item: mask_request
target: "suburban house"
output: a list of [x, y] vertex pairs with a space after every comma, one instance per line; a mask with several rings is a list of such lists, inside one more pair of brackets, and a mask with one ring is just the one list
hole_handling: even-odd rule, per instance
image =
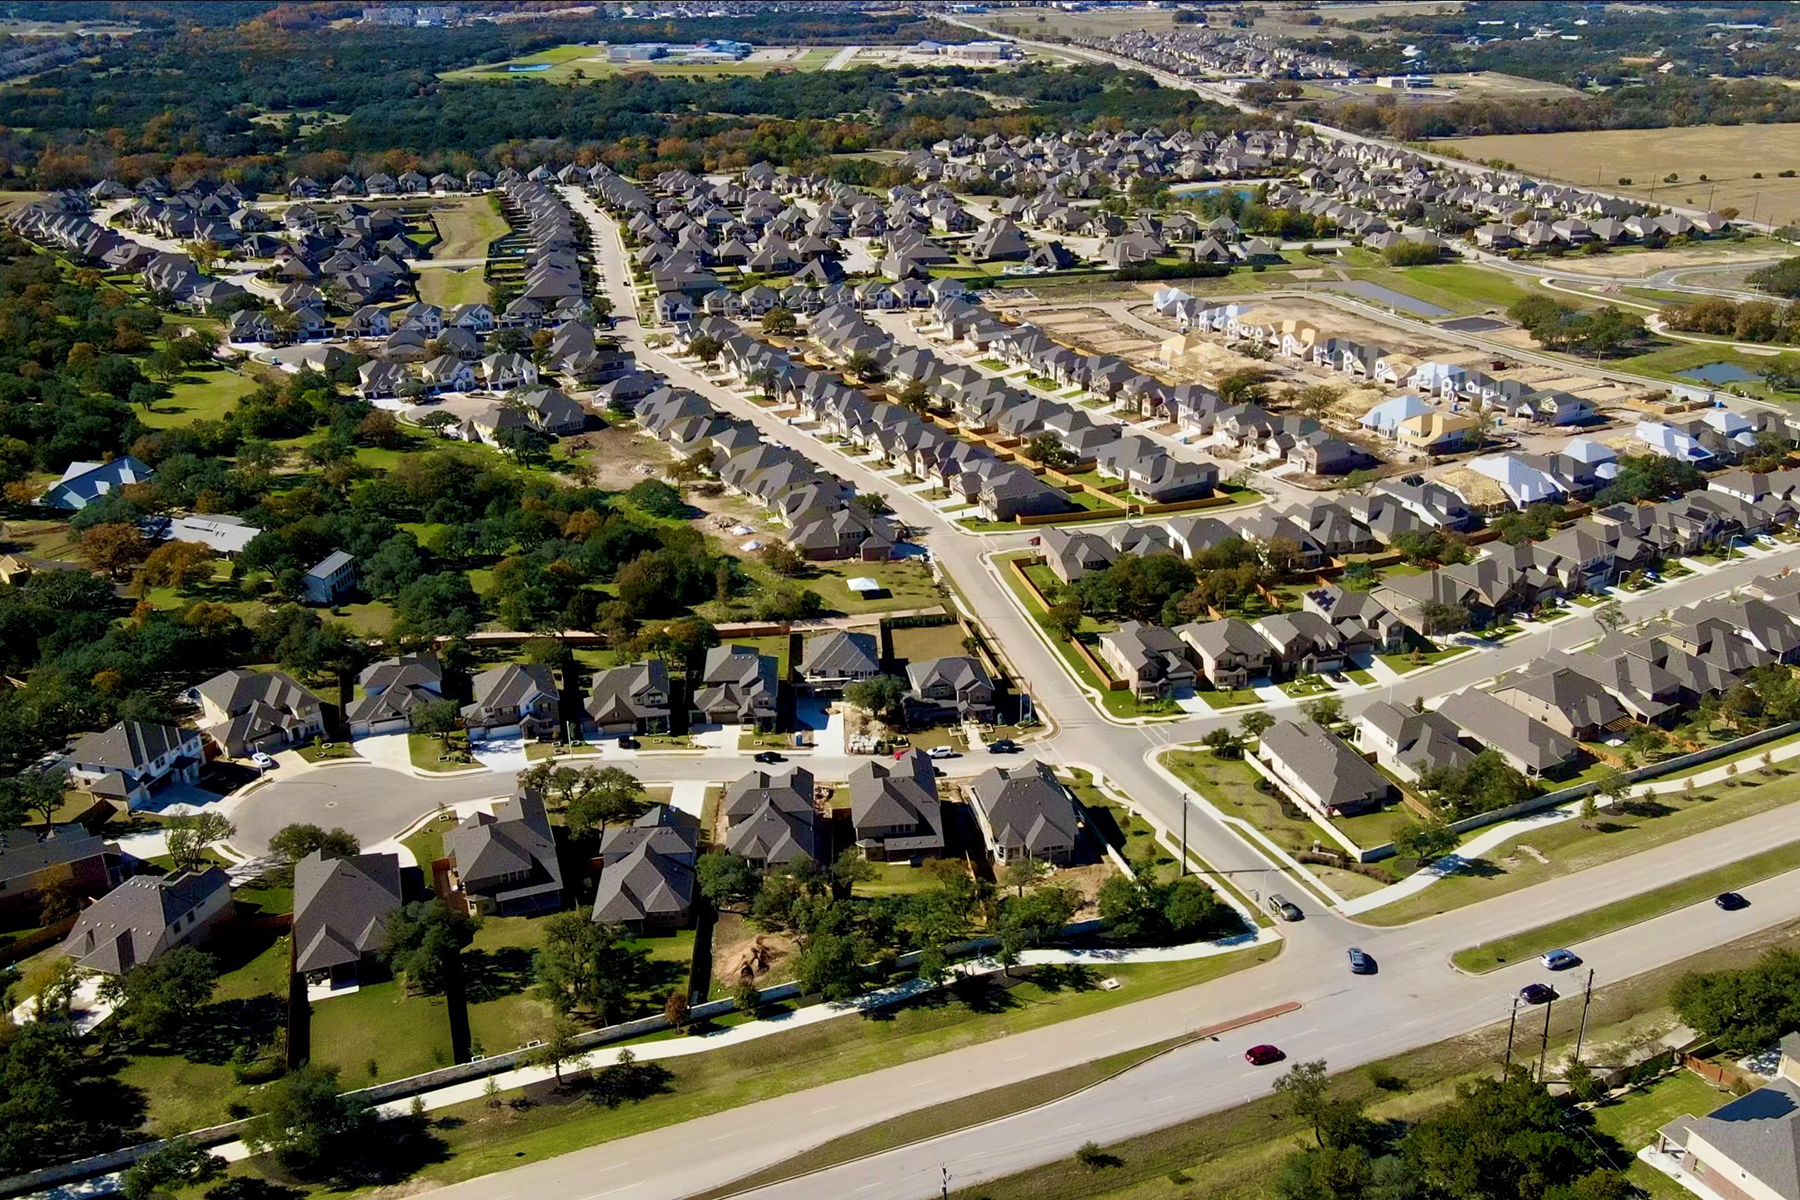
[[757, 653], [754, 648], [737, 644], [710, 648], [704, 659], [702, 677], [692, 699], [690, 718], [695, 723], [750, 725], [763, 733], [773, 729], [777, 719], [779, 686], [777, 658]]
[[186, 697], [201, 708], [201, 733], [227, 757], [241, 758], [255, 752], [269, 752], [302, 744], [325, 733], [323, 709], [317, 697], [282, 671], [257, 672], [241, 669], [229, 670], [187, 691]]
[[894, 759], [881, 758], [860, 765], [850, 774], [851, 810], [857, 845], [870, 861], [902, 861], [936, 855], [944, 849], [944, 825], [934, 768], [929, 757], [915, 748]]
[[444, 854], [452, 860], [456, 887], [464, 894], [473, 911], [508, 916], [554, 911], [563, 907], [563, 880], [555, 840], [540, 793], [524, 788], [513, 797], [495, 804], [492, 813], [473, 813], [444, 836]]
[[316, 850], [294, 864], [294, 911], [292, 927], [294, 971], [312, 982], [339, 988], [357, 984], [387, 945], [387, 920], [403, 903], [400, 863], [396, 853], [366, 853], [344, 858], [329, 858]]
[[121, 721], [106, 730], [85, 735], [77, 741], [64, 762], [74, 783], [98, 797], [124, 804], [129, 809], [145, 807], [156, 792], [173, 783], [195, 784], [205, 757], [199, 732], [157, 722]]
[[442, 666], [436, 656], [428, 653], [387, 658], [365, 667], [358, 677], [363, 695], [352, 703], [345, 714], [352, 737], [411, 730], [420, 706], [443, 700]]
[[61, 950], [82, 968], [110, 975], [121, 975], [136, 965], [147, 964], [177, 945], [201, 946], [233, 911], [229, 884], [225, 870], [212, 865], [204, 870], [163, 877], [137, 876], [127, 879], [82, 911]]
[[1062, 867], [1072, 862], [1080, 834], [1080, 823], [1073, 801], [1044, 762], [1035, 761], [1017, 767], [989, 769], [974, 780], [969, 790], [973, 809], [995, 862], [1002, 863], [1028, 858]]
[[951, 716], [958, 720], [988, 721], [993, 714], [994, 685], [979, 662], [971, 656], [947, 656], [940, 658], [909, 663], [907, 667], [908, 692], [906, 699], [909, 712], [917, 712], [925, 720]]
[[586, 718], [593, 731], [602, 735], [618, 735], [666, 733], [670, 727], [671, 693], [666, 664], [659, 658], [623, 665], [596, 672], [585, 707]]
[[1594, 680], [1572, 669], [1560, 668], [1533, 673], [1494, 689], [1493, 698], [1517, 709], [1566, 737], [1578, 741], [1590, 741], [1605, 738], [1609, 732], [1629, 727], [1630, 717], [1618, 700]]
[[839, 630], [810, 637], [805, 642], [799, 675], [805, 685], [815, 691], [834, 691], [881, 674], [879, 650], [876, 636], [868, 633]]
[[529, 739], [553, 738], [560, 726], [560, 705], [558, 688], [551, 668], [540, 664], [513, 663], [483, 671], [472, 679], [473, 702], [461, 709], [462, 720], [471, 740], [517, 736]]
[[1687, 1114], [1661, 1127], [1653, 1152], [1674, 1159], [1677, 1180], [1706, 1200], [1793, 1200], [1800, 1195], [1800, 1033], [1789, 1033], [1780, 1040], [1780, 1058], [1774, 1075], [1767, 1084], [1736, 1098], [1702, 1118]]
[[1269, 675], [1274, 655], [1273, 647], [1248, 623], [1237, 618], [1222, 618], [1208, 622], [1184, 624], [1173, 631], [1192, 651], [1199, 665], [1198, 671], [1216, 690], [1230, 690], [1246, 688], [1252, 680]]
[[46, 893], [61, 893], [88, 898], [98, 897], [121, 884], [125, 874], [120, 848], [76, 823], [52, 825], [46, 833], [41, 827], [0, 830], [0, 917], [35, 925]]
[[679, 929], [689, 923], [694, 890], [699, 824], [696, 818], [670, 806], [657, 804], [632, 824], [608, 828], [600, 847], [601, 871], [590, 919], [599, 924], [619, 925], [635, 934]]
[[777, 867], [802, 859], [819, 860], [824, 835], [814, 797], [814, 777], [809, 770], [797, 766], [781, 774], [755, 770], [728, 786], [721, 807], [726, 823], [726, 850], [743, 857], [759, 870]]
[[335, 551], [305, 573], [302, 582], [306, 601], [314, 605], [331, 606], [338, 604], [355, 590], [357, 583], [357, 574], [354, 557], [344, 551]]
[[1131, 685], [1134, 695], [1140, 700], [1166, 699], [1176, 689], [1192, 689], [1198, 676], [1188, 658], [1189, 647], [1175, 632], [1165, 627], [1137, 621], [1125, 621], [1116, 629], [1100, 636], [1099, 643], [1103, 660]]
[[1364, 751], [1376, 754], [1400, 778], [1413, 782], [1432, 769], [1461, 767], [1474, 758], [1476, 752], [1463, 742], [1460, 728], [1452, 721], [1435, 711], [1420, 712], [1386, 701], [1379, 701], [1368, 708], [1357, 718], [1357, 744]]
[[1334, 734], [1310, 722], [1280, 721], [1260, 735], [1257, 758], [1274, 780], [1293, 798], [1322, 817], [1352, 816], [1375, 810], [1394, 797], [1394, 787], [1375, 767]]
[[1476, 743], [1496, 750], [1513, 767], [1529, 777], [1545, 775], [1571, 765], [1582, 752], [1574, 741], [1524, 712], [1477, 688], [1469, 688], [1443, 699], [1437, 711], [1455, 723]]

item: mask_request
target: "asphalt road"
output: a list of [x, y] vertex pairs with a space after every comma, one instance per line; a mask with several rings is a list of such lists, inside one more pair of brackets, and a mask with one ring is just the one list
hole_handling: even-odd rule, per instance
[[[544, 1200], [676, 1198], [721, 1185], [871, 1123], [1290, 1002], [1300, 1010], [1160, 1058], [1110, 1083], [1033, 1112], [763, 1190], [759, 1196], [914, 1197], [935, 1193], [942, 1162], [962, 1185], [1064, 1156], [1085, 1140], [1107, 1141], [1159, 1127], [1259, 1095], [1277, 1071], [1247, 1067], [1240, 1051], [1253, 1041], [1275, 1041], [1294, 1057], [1325, 1057], [1339, 1070], [1503, 1020], [1515, 989], [1543, 974], [1527, 964], [1473, 980], [1448, 966], [1448, 954], [1470, 943], [1532, 927], [1800, 837], [1800, 808], [1763, 814], [1668, 846], [1409, 926], [1375, 930], [1321, 909], [1282, 929], [1289, 943], [1277, 961], [1210, 983], [962, 1050], [787, 1095], [457, 1185], [447, 1190], [490, 1200], [529, 1194]], [[931, 549], [969, 609], [983, 620], [1056, 729], [1032, 751], [1053, 763], [1096, 766], [1165, 829], [1180, 826], [1184, 797], [1153, 759], [1169, 743], [1192, 742], [1236, 718], [1201, 715], [1151, 723], [1122, 723], [1098, 711], [1068, 673], [990, 562], [992, 552], [1020, 545], [1021, 535], [974, 536], [870, 468], [643, 342], [615, 227], [581, 192], [563, 192], [595, 231], [597, 259], [620, 317], [620, 333], [643, 362], [867, 490], [888, 494], [902, 520], [929, 533]], [[438, 804], [501, 794], [512, 782], [495, 772], [425, 779], [360, 763], [299, 772], [259, 790], [236, 813], [241, 845], [258, 848], [276, 828], [298, 819], [345, 825], [367, 842], [381, 841]], [[1800, 916], [1800, 889], [1792, 875], [1747, 890], [1756, 903], [1746, 912], [1724, 915], [1706, 904], [1574, 948], [1600, 970], [1602, 983], [1656, 968], [1731, 937]], [[1424, 671], [1392, 687], [1346, 700], [1352, 715], [1377, 699], [1428, 700], [1598, 634], [1592, 612], [1579, 610], [1557, 628]], [[1637, 621], [1728, 590], [1781, 566], [1800, 564], [1800, 547], [1729, 564], [1620, 601]], [[1188, 821], [1189, 844], [1209, 865], [1232, 874], [1244, 890], [1266, 890], [1284, 876], [1261, 852], [1195, 805]], [[646, 756], [636, 767], [647, 781], [735, 778], [747, 766], [739, 756]], [[1369, 950], [1383, 967], [1372, 979], [1349, 976], [1341, 955], [1353, 943]], [[824, 777], [848, 771], [851, 761], [795, 757]], [[993, 760], [977, 754], [941, 764], [954, 775], [983, 769]]]

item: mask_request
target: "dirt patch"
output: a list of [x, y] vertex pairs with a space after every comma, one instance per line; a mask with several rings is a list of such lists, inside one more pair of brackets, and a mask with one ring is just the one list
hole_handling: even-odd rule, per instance
[[739, 914], [721, 912], [715, 925], [712, 946], [715, 977], [728, 986], [736, 986], [747, 981], [762, 987], [790, 977], [796, 945], [793, 939], [785, 934], [760, 932]]
[[564, 440], [571, 455], [583, 457], [593, 473], [594, 486], [608, 490], [625, 490], [659, 473], [671, 457], [663, 444], [647, 434], [624, 427], [611, 427], [572, 436]]
[[1061, 869], [1055, 872], [1048, 882], [1076, 893], [1081, 897], [1081, 904], [1074, 917], [1077, 921], [1091, 919], [1098, 915], [1096, 900], [1099, 891], [1106, 880], [1119, 873], [1110, 861]]

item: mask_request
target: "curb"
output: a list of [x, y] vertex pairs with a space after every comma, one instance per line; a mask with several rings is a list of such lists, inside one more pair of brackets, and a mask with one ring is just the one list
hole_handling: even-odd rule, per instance
[[[1259, 1022], [1299, 1011], [1304, 1006], [1298, 1002], [1290, 1001], [1268, 1009], [1260, 1010], [1213, 1025], [1195, 1029], [1175, 1043], [1063, 1095], [1002, 1116], [972, 1123], [835, 1163], [812, 1168], [757, 1184], [756, 1191], [784, 1185], [840, 1167], [929, 1144], [941, 1138], [993, 1125], [1053, 1106], [1109, 1083], [1150, 1062], [1197, 1043]], [[726, 1195], [742, 1194], [736, 1180], [723, 1185]], [[850, 1132], [854, 1133], [875, 1127], [866, 1125]], [[902, 1115], [925, 1111], [921, 1108]]]

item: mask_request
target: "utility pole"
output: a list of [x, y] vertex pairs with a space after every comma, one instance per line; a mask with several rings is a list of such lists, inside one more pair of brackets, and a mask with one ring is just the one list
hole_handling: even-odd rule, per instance
[[1513, 999], [1501, 1079], [1503, 1082], [1510, 1071], [1511, 1053], [1514, 1040], [1519, 1000], [1516, 993]]
[[946, 1165], [941, 1165], [941, 1196], [944, 1200], [948, 1200], [949, 1193], [948, 1188], [951, 1177]]
[[1188, 793], [1182, 792], [1182, 825], [1180, 875], [1185, 877], [1188, 867], [1187, 839], [1188, 817], [1188, 812], [1190, 801]]
[[1578, 1037], [1574, 1053], [1574, 1061], [1578, 1064], [1581, 1060], [1581, 1055], [1585, 1032], [1585, 1026], [1590, 1006], [1595, 971], [1590, 968], [1584, 990], [1583, 1005], [1578, 1032]]
[[1544, 1078], [1552, 1011], [1554, 1003], [1554, 997], [1545, 1003], [1545, 1021], [1541, 1039], [1540, 1053], [1535, 1078], [1540, 1081]]

